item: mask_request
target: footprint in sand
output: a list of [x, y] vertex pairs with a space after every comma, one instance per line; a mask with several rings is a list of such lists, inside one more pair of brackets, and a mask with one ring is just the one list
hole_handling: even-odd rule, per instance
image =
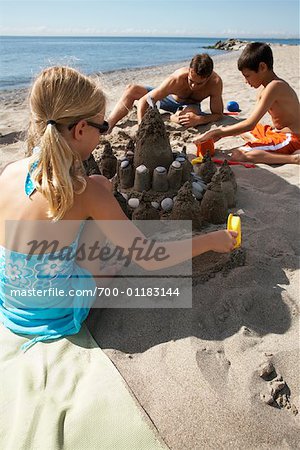
[[226, 357], [223, 350], [216, 351], [205, 348], [197, 352], [196, 357], [197, 364], [201, 371], [205, 379], [213, 391], [219, 395], [224, 396], [224, 384], [226, 387], [228, 380], [228, 375], [231, 363]]
[[298, 410], [295, 405], [291, 401], [291, 392], [289, 387], [283, 379], [281, 375], [277, 374], [275, 367], [271, 361], [267, 361], [259, 367], [259, 376], [268, 383], [265, 391], [260, 393], [260, 397], [262, 401], [268, 405], [275, 407], [279, 409], [285, 409], [291, 412], [295, 417], [298, 413]]

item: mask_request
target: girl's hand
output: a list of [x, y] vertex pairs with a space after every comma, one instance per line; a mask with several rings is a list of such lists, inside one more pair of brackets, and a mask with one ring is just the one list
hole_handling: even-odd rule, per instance
[[210, 241], [210, 250], [220, 253], [227, 253], [233, 250], [236, 243], [236, 238], [238, 235], [238, 233], [234, 231], [223, 230], [219, 230], [221, 231], [212, 232], [208, 234]]

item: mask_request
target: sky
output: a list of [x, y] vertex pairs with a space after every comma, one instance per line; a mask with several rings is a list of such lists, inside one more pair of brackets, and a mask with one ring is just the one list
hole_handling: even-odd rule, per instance
[[0, 0], [0, 35], [29, 35], [40, 36], [44, 35], [109, 36], [173, 36], [216, 37], [240, 37], [299, 38], [299, 0], [34, 0], [28, 1]]

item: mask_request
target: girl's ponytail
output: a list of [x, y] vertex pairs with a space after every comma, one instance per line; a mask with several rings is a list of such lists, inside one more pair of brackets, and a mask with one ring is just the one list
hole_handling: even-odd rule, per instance
[[69, 67], [52, 67], [43, 71], [37, 78], [33, 86], [30, 96], [31, 115], [27, 141], [28, 147], [27, 153], [31, 155], [33, 147], [39, 147], [39, 151], [34, 158], [38, 163], [32, 175], [37, 190], [47, 199], [49, 206], [48, 216], [54, 220], [62, 219], [66, 212], [72, 207], [74, 200], [74, 195], [83, 192], [86, 186], [86, 180], [80, 155], [71, 149], [61, 130], [65, 127], [83, 118], [91, 118], [105, 110], [105, 96], [97, 80], [88, 77]]
[[61, 219], [69, 208], [73, 205], [74, 197], [74, 193], [80, 194], [86, 188], [86, 181], [82, 162], [79, 155], [72, 151], [60, 132], [57, 129], [55, 125], [48, 124], [43, 135], [40, 140], [39, 146], [40, 150], [37, 156], [39, 162], [37, 167], [32, 176], [34, 180], [37, 191], [41, 192], [47, 200], [49, 204], [48, 216], [55, 220]]

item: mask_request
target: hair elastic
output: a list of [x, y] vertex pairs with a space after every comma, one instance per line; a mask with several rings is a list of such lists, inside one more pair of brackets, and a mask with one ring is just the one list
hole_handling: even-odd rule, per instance
[[57, 122], [53, 120], [47, 120], [46, 124], [49, 125], [57, 125]]

